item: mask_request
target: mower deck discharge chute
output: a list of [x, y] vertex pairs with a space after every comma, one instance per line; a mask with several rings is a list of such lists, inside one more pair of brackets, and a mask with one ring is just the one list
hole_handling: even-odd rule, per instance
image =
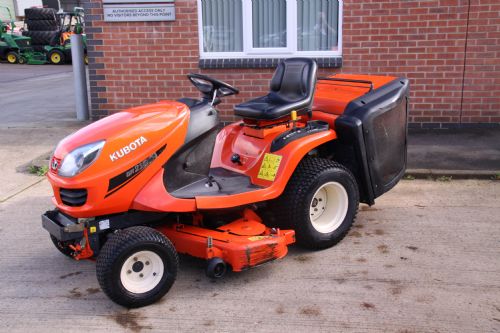
[[240, 271], [282, 258], [287, 254], [287, 247], [295, 242], [310, 249], [323, 249], [333, 246], [347, 234], [355, 218], [359, 202], [374, 204], [375, 199], [393, 187], [405, 173], [406, 157], [408, 80], [402, 78], [344, 74], [317, 79], [317, 64], [311, 59], [291, 58], [280, 63], [272, 79], [269, 94], [235, 106], [235, 114], [243, 119], [220, 129], [216, 107], [224, 97], [237, 94], [238, 90], [228, 84], [204, 75], [189, 73], [188, 78], [202, 94], [202, 99], [183, 98], [176, 101], [165, 101], [126, 110], [93, 123], [61, 141], [52, 156], [48, 177], [54, 192], [53, 201], [57, 208], [42, 215], [43, 224], [60, 252], [75, 259], [97, 258], [97, 277], [103, 291], [115, 302], [128, 307], [140, 307], [155, 302], [170, 289], [176, 277], [178, 266], [178, 252], [207, 260], [207, 276], [220, 279], [228, 270]]

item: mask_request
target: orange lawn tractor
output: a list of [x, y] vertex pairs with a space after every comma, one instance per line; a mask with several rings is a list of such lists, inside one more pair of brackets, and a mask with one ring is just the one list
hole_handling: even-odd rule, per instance
[[345, 236], [353, 223], [360, 202], [372, 205], [375, 199], [396, 185], [406, 170], [407, 121], [409, 84], [405, 78], [342, 74], [317, 79], [317, 64], [312, 59], [290, 58], [279, 63], [271, 81], [269, 94], [235, 106], [235, 114], [243, 119], [221, 129], [216, 107], [224, 97], [239, 93], [237, 88], [205, 75], [188, 74], [189, 81], [202, 93], [201, 99], [184, 98], [132, 108], [112, 115], [83, 128], [59, 142], [51, 159], [48, 177], [54, 192], [53, 201], [57, 208], [42, 215], [43, 226], [49, 233], [57, 249], [73, 259], [96, 259], [97, 278], [102, 289], [113, 301], [129, 308], [149, 305], [164, 296], [174, 283], [178, 268], [178, 252], [207, 260], [206, 274], [212, 278], [220, 278], [229, 270], [238, 272], [284, 257], [288, 246], [294, 243], [310, 249], [323, 249], [333, 246]]

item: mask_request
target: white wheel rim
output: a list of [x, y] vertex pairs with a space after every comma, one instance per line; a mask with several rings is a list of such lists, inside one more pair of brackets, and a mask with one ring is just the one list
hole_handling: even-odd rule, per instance
[[313, 226], [319, 233], [330, 233], [336, 230], [342, 223], [347, 215], [348, 205], [348, 196], [344, 187], [339, 182], [329, 182], [324, 184], [317, 190], [312, 199], [310, 205], [310, 219]]
[[125, 261], [121, 269], [120, 276], [121, 282], [124, 288], [133, 293], [144, 293], [152, 290], [158, 285], [164, 273], [164, 265], [162, 260], [159, 255], [151, 251], [141, 251], [133, 254]]

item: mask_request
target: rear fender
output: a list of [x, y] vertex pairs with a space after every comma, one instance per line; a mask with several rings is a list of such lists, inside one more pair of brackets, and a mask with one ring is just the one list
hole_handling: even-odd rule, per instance
[[[282, 148], [271, 153], [271, 145], [278, 132], [263, 139], [254, 138], [243, 133], [244, 128], [238, 124], [232, 124], [223, 129], [219, 134], [213, 156], [211, 168], [216, 168], [220, 167], [247, 175], [253, 184], [262, 187], [254, 191], [224, 196], [222, 201], [220, 196], [210, 197], [196, 197], [197, 209], [214, 209], [234, 207], [273, 199], [281, 195], [297, 166], [304, 157], [315, 148], [329, 141], [336, 139], [336, 133], [331, 129], [311, 134], [291, 142]], [[274, 180], [272, 175], [264, 179], [260, 173], [267, 154], [268, 158], [270, 153], [272, 159], [280, 159], [277, 169], [272, 170], [275, 175]], [[239, 165], [231, 162], [231, 156], [236, 153], [241, 156], [243, 163]]]

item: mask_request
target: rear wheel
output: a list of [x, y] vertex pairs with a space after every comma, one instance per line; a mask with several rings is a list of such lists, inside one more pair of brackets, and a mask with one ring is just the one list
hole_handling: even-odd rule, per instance
[[63, 64], [65, 59], [64, 55], [61, 51], [57, 50], [53, 50], [48, 53], [47, 57], [50, 63], [56, 65]]
[[295, 229], [297, 242], [301, 246], [313, 249], [321, 249], [333, 246], [345, 237], [355, 219], [359, 203], [359, 195], [357, 183], [352, 173], [338, 163], [329, 160], [317, 158], [309, 158], [304, 160], [299, 164], [280, 198], [271, 203], [273, 219], [278, 226]]
[[14, 51], [10, 51], [9, 53], [8, 51], [6, 58], [9, 63], [14, 64], [18, 63], [19, 59], [19, 57], [18, 53]]
[[170, 241], [161, 233], [151, 228], [145, 227], [131, 227], [112, 235], [102, 248], [97, 260], [96, 270], [99, 283], [103, 291], [110, 299], [119, 304], [128, 307], [139, 307], [154, 303], [167, 293], [175, 281], [178, 267], [178, 258], [176, 250]]

